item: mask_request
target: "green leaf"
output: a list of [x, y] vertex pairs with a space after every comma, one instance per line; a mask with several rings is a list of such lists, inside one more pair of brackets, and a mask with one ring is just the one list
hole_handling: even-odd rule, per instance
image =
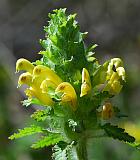
[[41, 127], [39, 126], [32, 125], [31, 127], [27, 127], [23, 129], [18, 129], [18, 133], [15, 133], [8, 138], [12, 140], [14, 139], [21, 138], [22, 137], [31, 135], [37, 133], [42, 133], [43, 132]]
[[140, 143], [139, 142], [136, 142], [132, 143], [126, 143], [133, 147], [139, 150], [140, 150]]
[[48, 146], [57, 144], [59, 141], [63, 140], [62, 136], [59, 134], [53, 134], [46, 136], [42, 137], [39, 141], [35, 142], [31, 147], [35, 149], [47, 147]]
[[62, 148], [58, 146], [60, 145], [55, 145], [53, 148], [53, 152], [54, 152], [52, 156], [53, 159], [56, 160], [67, 160], [66, 150], [64, 149], [65, 150], [60, 149]]
[[78, 159], [76, 152], [74, 148], [74, 142], [73, 140], [71, 144], [64, 143], [66, 142], [61, 142], [54, 146], [53, 148], [53, 152], [54, 152], [52, 156], [53, 159], [56, 160], [74, 160]]
[[91, 45], [91, 46], [87, 48], [87, 52], [89, 52], [95, 49], [98, 45], [96, 44], [95, 44]]
[[107, 123], [104, 125], [100, 127], [105, 130], [106, 134], [110, 137], [113, 137], [115, 139], [119, 139], [121, 141], [132, 143], [135, 141], [135, 138], [131, 136], [127, 133], [126, 134], [125, 129], [119, 128], [118, 126], [114, 126], [109, 123]]
[[31, 116], [31, 118], [32, 118], [39, 122], [41, 121], [45, 121], [47, 118], [49, 114], [50, 116], [52, 109], [51, 107], [47, 107], [47, 109], [43, 110], [38, 110], [34, 112]]

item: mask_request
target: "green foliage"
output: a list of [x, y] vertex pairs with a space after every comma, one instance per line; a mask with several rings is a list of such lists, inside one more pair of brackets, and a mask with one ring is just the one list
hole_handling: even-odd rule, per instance
[[14, 139], [21, 138], [22, 137], [31, 135], [37, 133], [42, 133], [43, 132], [41, 127], [39, 126], [32, 125], [31, 127], [27, 127], [23, 129], [19, 129], [18, 132], [19, 133], [15, 133], [8, 138], [12, 140]]
[[[41, 40], [40, 42], [43, 47], [46, 50], [39, 53], [44, 55], [42, 60], [44, 63], [44, 65], [48, 65], [49, 67], [54, 69], [64, 80], [68, 80], [70, 77], [72, 80], [72, 76], [78, 69], [82, 70], [82, 69], [87, 63], [85, 56], [85, 48], [83, 40], [84, 34], [79, 31], [79, 26], [75, 19], [76, 14], [67, 16], [65, 13], [66, 9], [61, 9], [57, 10], [54, 10], [54, 14], [48, 14], [51, 19], [48, 26], [43, 28], [47, 34], [47, 36], [45, 40]], [[77, 59], [80, 59], [79, 63], [77, 63]], [[91, 48], [95, 48], [95, 46]], [[67, 75], [63, 74], [67, 73]]]
[[31, 119], [32, 118], [39, 122], [41, 121], [45, 121], [47, 118], [50, 113], [51, 115], [50, 111], [51, 113], [51, 108], [48, 107], [47, 109], [43, 110], [37, 110], [31, 115]]
[[106, 123], [106, 124], [101, 127], [101, 128], [105, 130], [106, 134], [110, 137], [113, 137], [115, 139], [119, 139], [121, 141], [133, 143], [135, 140], [135, 138], [131, 136], [127, 133], [126, 133], [124, 129], [117, 127], [119, 126], [114, 126], [109, 123]]
[[[29, 70], [28, 77], [24, 76], [20, 80], [22, 85], [25, 81], [25, 84], [29, 85], [29, 98], [23, 101], [23, 105], [28, 106], [32, 104], [35, 104], [39, 106], [46, 106], [41, 109], [34, 112], [31, 116], [34, 120], [38, 122], [38, 126], [33, 125], [22, 130], [10, 136], [10, 139], [14, 139], [29, 135], [36, 133], [40, 133], [42, 138], [33, 144], [32, 147], [36, 149], [54, 145], [53, 159], [58, 160], [87, 160], [86, 145], [86, 140], [91, 137], [95, 137], [94, 133], [97, 133], [96, 137], [108, 136], [118, 140], [131, 143], [134, 145], [135, 138], [131, 136], [123, 129], [105, 122], [113, 117], [123, 117], [119, 110], [110, 104], [110, 99], [120, 92], [122, 88], [122, 82], [125, 77], [125, 71], [122, 64], [122, 60], [119, 58], [114, 58], [105, 62], [104, 64], [100, 64], [95, 57], [95, 52], [92, 51], [98, 46], [94, 44], [89, 47], [86, 47], [84, 40], [86, 33], [81, 33], [79, 25], [75, 19], [76, 15], [75, 14], [67, 16], [66, 13], [66, 9], [60, 9], [58, 10], [54, 10], [52, 14], [48, 14], [50, 19], [48, 26], [44, 27], [44, 31], [46, 32], [46, 36], [44, 40], [39, 40], [44, 50], [39, 52], [42, 56], [41, 60], [38, 60], [33, 63], [25, 60], [28, 67], [25, 65], [26, 70]], [[98, 135], [99, 131], [101, 133], [106, 133], [106, 135]], [[101, 125], [103, 121], [106, 124]], [[16, 66], [17, 69], [20, 66]]]
[[61, 159], [68, 160], [76, 160], [77, 158], [75, 151], [73, 147], [74, 147], [74, 142], [73, 142], [70, 144], [68, 144], [60, 142], [61, 143], [59, 143], [53, 147], [54, 154], [53, 152], [52, 158], [55, 160], [63, 160]]
[[60, 141], [63, 140], [62, 136], [59, 134], [50, 134], [52, 135], [45, 136], [43, 137], [32, 145], [31, 147], [35, 149], [46, 147], [52, 145], [54, 145]]

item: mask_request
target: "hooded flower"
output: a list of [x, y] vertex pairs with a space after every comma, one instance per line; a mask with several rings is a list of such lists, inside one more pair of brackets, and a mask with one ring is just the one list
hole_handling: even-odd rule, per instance
[[22, 70], [26, 71], [32, 74], [34, 66], [31, 62], [23, 58], [21, 58], [17, 60], [16, 65], [16, 72], [18, 72]]
[[50, 79], [55, 85], [59, 85], [62, 81], [60, 77], [53, 71], [48, 67], [42, 65], [38, 65], [34, 68], [33, 73], [33, 80], [38, 77], [39, 77], [40, 81], [42, 81], [46, 79]]
[[77, 109], [77, 104], [76, 106], [77, 102], [77, 96], [75, 90], [71, 84], [67, 82], [62, 82], [62, 83], [58, 85], [55, 91], [57, 93], [62, 93], [61, 100], [61, 101], [65, 103], [65, 102], [69, 102], [71, 106], [74, 111]]
[[115, 95], [119, 93], [120, 93], [121, 90], [123, 86], [121, 83], [121, 81], [125, 81], [125, 69], [123, 67], [123, 63], [121, 59], [119, 58], [115, 58], [111, 59], [110, 63], [109, 63], [107, 71], [107, 75], [106, 79], [108, 82], [105, 87], [104, 90], [105, 91], [109, 91], [110, 94]]

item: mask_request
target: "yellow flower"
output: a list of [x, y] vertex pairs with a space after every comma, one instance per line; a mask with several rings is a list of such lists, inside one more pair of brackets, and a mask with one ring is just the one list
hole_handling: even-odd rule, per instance
[[105, 120], [107, 120], [113, 117], [114, 113], [114, 111], [111, 103], [110, 102], [106, 102], [103, 106], [102, 112], [101, 113], [101, 117]]
[[35, 97], [42, 103], [47, 106], [53, 106], [54, 102], [53, 101], [49, 96], [50, 95], [41, 92], [41, 90], [37, 90], [31, 87], [29, 89], [28, 87], [25, 91], [25, 94], [30, 98], [28, 99]]
[[58, 85], [55, 91], [57, 93], [62, 93], [63, 95], [61, 97], [61, 101], [64, 102], [69, 102], [72, 107], [73, 110], [75, 111], [77, 108], [77, 96], [75, 90], [70, 83], [66, 82], [62, 82], [62, 83]]
[[82, 79], [81, 92], [80, 97], [81, 97], [87, 94], [91, 91], [91, 83], [89, 74], [86, 68], [83, 68], [82, 73]]
[[119, 58], [115, 58], [111, 59], [111, 60], [108, 66], [107, 75], [106, 80], [107, 78], [107, 85], [105, 86], [104, 91], [109, 91], [109, 93], [114, 94], [112, 95], [118, 94], [121, 90], [123, 86], [122, 84], [121, 86], [121, 80], [125, 81], [125, 69], [123, 67], [123, 63], [121, 59]]
[[20, 70], [24, 70], [30, 73], [34, 72], [33, 71], [34, 65], [29, 61], [23, 58], [21, 58], [17, 60], [16, 65], [16, 72], [19, 72]]
[[119, 58], [115, 58], [111, 59], [111, 60], [108, 66], [107, 75], [107, 80], [109, 80], [113, 73], [114, 71], [115, 73], [115, 71], [118, 67], [122, 67], [123, 65], [123, 63], [121, 59]]
[[112, 60], [111, 58], [111, 63], [116, 66], [114, 67], [117, 68], [124, 65], [123, 64], [123, 63], [121, 59], [119, 58], [113, 58]]
[[50, 87], [54, 89], [57, 87], [55, 83], [54, 85], [54, 82], [49, 79], [44, 79], [46, 80], [43, 80], [40, 86], [41, 89], [43, 93], [47, 93], [48, 89], [48, 87]]
[[34, 81], [32, 80], [33, 78], [32, 74], [31, 74], [28, 72], [21, 74], [18, 81], [18, 85], [19, 87], [24, 84], [28, 85], [29, 86], [31, 87], [29, 89], [28, 87], [25, 91], [25, 94], [30, 98], [28, 99], [35, 97], [39, 100], [40, 100], [41, 104], [42, 102], [43, 104], [49, 106], [47, 105], [51, 106], [55, 103], [53, 101], [47, 93], [43, 94], [45, 93], [42, 93], [42, 91], [40, 87], [40, 82], [41, 84], [42, 80], [41, 83], [38, 76], [37, 79], [34, 79]]
[[31, 85], [32, 81], [32, 75], [28, 72], [24, 73], [22, 73], [19, 77], [18, 83], [18, 87], [19, 87], [24, 84], [28, 85], [29, 87]]
[[123, 87], [119, 81], [115, 81], [111, 84], [111, 88], [110, 91], [113, 95], [118, 94], [119, 94], [122, 88]]
[[33, 76], [34, 78], [39, 77], [39, 79], [43, 81], [43, 80], [48, 79], [50, 79], [55, 85], [59, 85], [62, 81], [60, 77], [53, 71], [49, 68], [45, 66], [41, 65], [39, 65], [35, 67], [33, 71]]

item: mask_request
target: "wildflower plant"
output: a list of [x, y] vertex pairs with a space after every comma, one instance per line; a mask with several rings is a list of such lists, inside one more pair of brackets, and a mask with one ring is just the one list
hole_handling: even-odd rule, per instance
[[24, 106], [28, 106], [32, 104], [35, 104], [41, 107], [32, 114], [31, 118], [38, 122], [30, 126], [19, 130], [8, 138], [12, 139], [16, 139], [21, 137], [36, 134], [40, 134], [39, 138], [31, 147], [36, 149], [49, 146], [53, 146], [53, 153], [52, 158], [56, 160], [87, 160], [88, 158], [86, 144], [89, 138], [111, 137], [132, 145], [136, 147], [135, 138], [127, 133], [123, 128], [118, 127], [114, 120], [122, 117], [119, 109], [111, 103], [111, 98], [119, 94], [126, 80], [125, 70], [123, 65], [123, 61], [119, 58], [114, 58], [107, 61], [103, 64], [99, 64], [98, 60], [95, 57], [94, 51], [97, 45], [96, 44], [86, 47], [84, 40], [87, 34], [80, 32], [80, 28], [75, 18], [76, 14], [66, 16], [65, 9], [56, 9], [49, 16], [50, 20], [44, 28], [46, 35], [44, 40], [40, 40], [43, 50], [38, 53], [42, 55], [42, 58], [34, 62], [31, 62], [21, 57], [16, 63], [16, 72], [26, 71], [19, 76], [18, 87], [26, 85], [25, 93], [28, 98], [22, 102]]

